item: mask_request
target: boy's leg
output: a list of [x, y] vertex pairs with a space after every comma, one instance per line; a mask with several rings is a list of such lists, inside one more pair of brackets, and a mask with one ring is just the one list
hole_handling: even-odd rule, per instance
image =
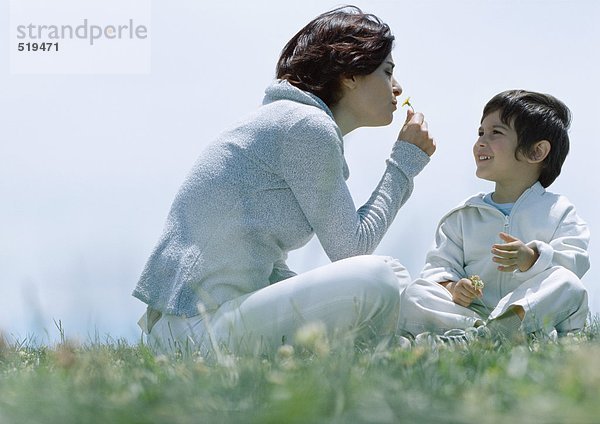
[[402, 292], [400, 303], [399, 331], [405, 330], [414, 335], [427, 331], [439, 333], [452, 329], [463, 329], [483, 323], [482, 319], [477, 312], [454, 303], [451, 293], [440, 284], [421, 279], [417, 279]]
[[562, 267], [555, 266], [524, 282], [501, 300], [490, 316], [491, 319], [501, 319], [510, 310], [516, 306], [522, 307], [525, 313], [521, 328], [526, 334], [541, 330], [550, 330], [555, 327], [558, 333], [576, 330], [583, 328], [588, 314], [587, 291], [578, 277], [570, 271]]

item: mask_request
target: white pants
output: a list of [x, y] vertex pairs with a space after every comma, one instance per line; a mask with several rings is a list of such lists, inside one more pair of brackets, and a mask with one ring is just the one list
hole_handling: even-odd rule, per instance
[[230, 352], [255, 354], [271, 351], [283, 344], [294, 344], [294, 336], [297, 330], [306, 323], [319, 322], [325, 325], [329, 336], [352, 333], [358, 340], [381, 340], [394, 334], [397, 329], [400, 297], [401, 292], [411, 281], [408, 271], [395, 258], [366, 255], [341, 260], [293, 277], [222, 304], [215, 312], [188, 318], [164, 314], [152, 327], [147, 339], [150, 346], [157, 352], [171, 353], [177, 350], [207, 354], [216, 347], [224, 347]]
[[512, 292], [508, 293], [495, 305], [487, 305], [489, 309], [485, 313], [483, 308], [474, 306], [467, 309], [453, 302], [451, 293], [440, 284], [417, 279], [402, 293], [400, 307], [399, 327], [403, 330], [415, 334], [425, 331], [441, 332], [455, 328], [463, 329], [501, 316], [513, 306], [519, 305], [524, 309], [525, 315], [521, 328], [526, 333], [556, 329], [559, 334], [584, 328], [588, 312], [587, 291], [577, 276], [564, 268], [556, 266], [523, 283]]

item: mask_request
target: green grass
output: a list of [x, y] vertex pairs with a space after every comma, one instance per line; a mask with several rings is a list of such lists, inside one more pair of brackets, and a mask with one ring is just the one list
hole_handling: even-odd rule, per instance
[[155, 357], [144, 345], [132, 345], [119, 341], [75, 345], [65, 340], [53, 347], [33, 347], [21, 342], [0, 339], [0, 423], [351, 423], [355, 422], [476, 423], [520, 422], [533, 423], [591, 423], [600, 421], [600, 329], [597, 319], [581, 336], [527, 344], [494, 346], [490, 342], [476, 341], [465, 347], [434, 346], [359, 348], [340, 342], [331, 342], [331, 347], [308, 344], [302, 348], [283, 349], [272, 357], [257, 358], [224, 356], [217, 362], [209, 364], [200, 357]]

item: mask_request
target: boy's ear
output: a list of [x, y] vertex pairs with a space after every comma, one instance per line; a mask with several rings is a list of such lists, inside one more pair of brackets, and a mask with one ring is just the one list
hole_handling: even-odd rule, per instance
[[536, 143], [531, 151], [531, 152], [527, 159], [528, 163], [539, 163], [543, 161], [547, 157], [550, 152], [551, 148], [551, 143], [547, 140], [541, 140]]

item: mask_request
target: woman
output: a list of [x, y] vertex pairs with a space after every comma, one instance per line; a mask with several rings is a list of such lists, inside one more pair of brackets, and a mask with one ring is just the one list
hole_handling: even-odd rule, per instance
[[[412, 190], [414, 178], [428, 162], [436, 147], [421, 114], [409, 112], [387, 164], [383, 177], [367, 203], [357, 210], [345, 182], [349, 175], [343, 154], [342, 136], [359, 127], [388, 125], [402, 91], [392, 74], [394, 65], [391, 53], [394, 38], [388, 26], [374, 16], [362, 13], [357, 7], [340, 8], [318, 16], [291, 39], [282, 52], [277, 67], [277, 80], [267, 89], [262, 107], [240, 124], [225, 133], [203, 153], [174, 200], [163, 235], [147, 263], [133, 294], [149, 306], [140, 323], [151, 345], [160, 351], [176, 349], [207, 351], [221, 344], [237, 353], [267, 350], [292, 341], [296, 330], [305, 323], [316, 321], [324, 323], [329, 334], [351, 331], [358, 339], [379, 339], [393, 334], [397, 323], [400, 288], [411, 280], [403, 266], [390, 258], [370, 256]], [[287, 253], [306, 244], [315, 233], [333, 263], [298, 276], [286, 266]]]

